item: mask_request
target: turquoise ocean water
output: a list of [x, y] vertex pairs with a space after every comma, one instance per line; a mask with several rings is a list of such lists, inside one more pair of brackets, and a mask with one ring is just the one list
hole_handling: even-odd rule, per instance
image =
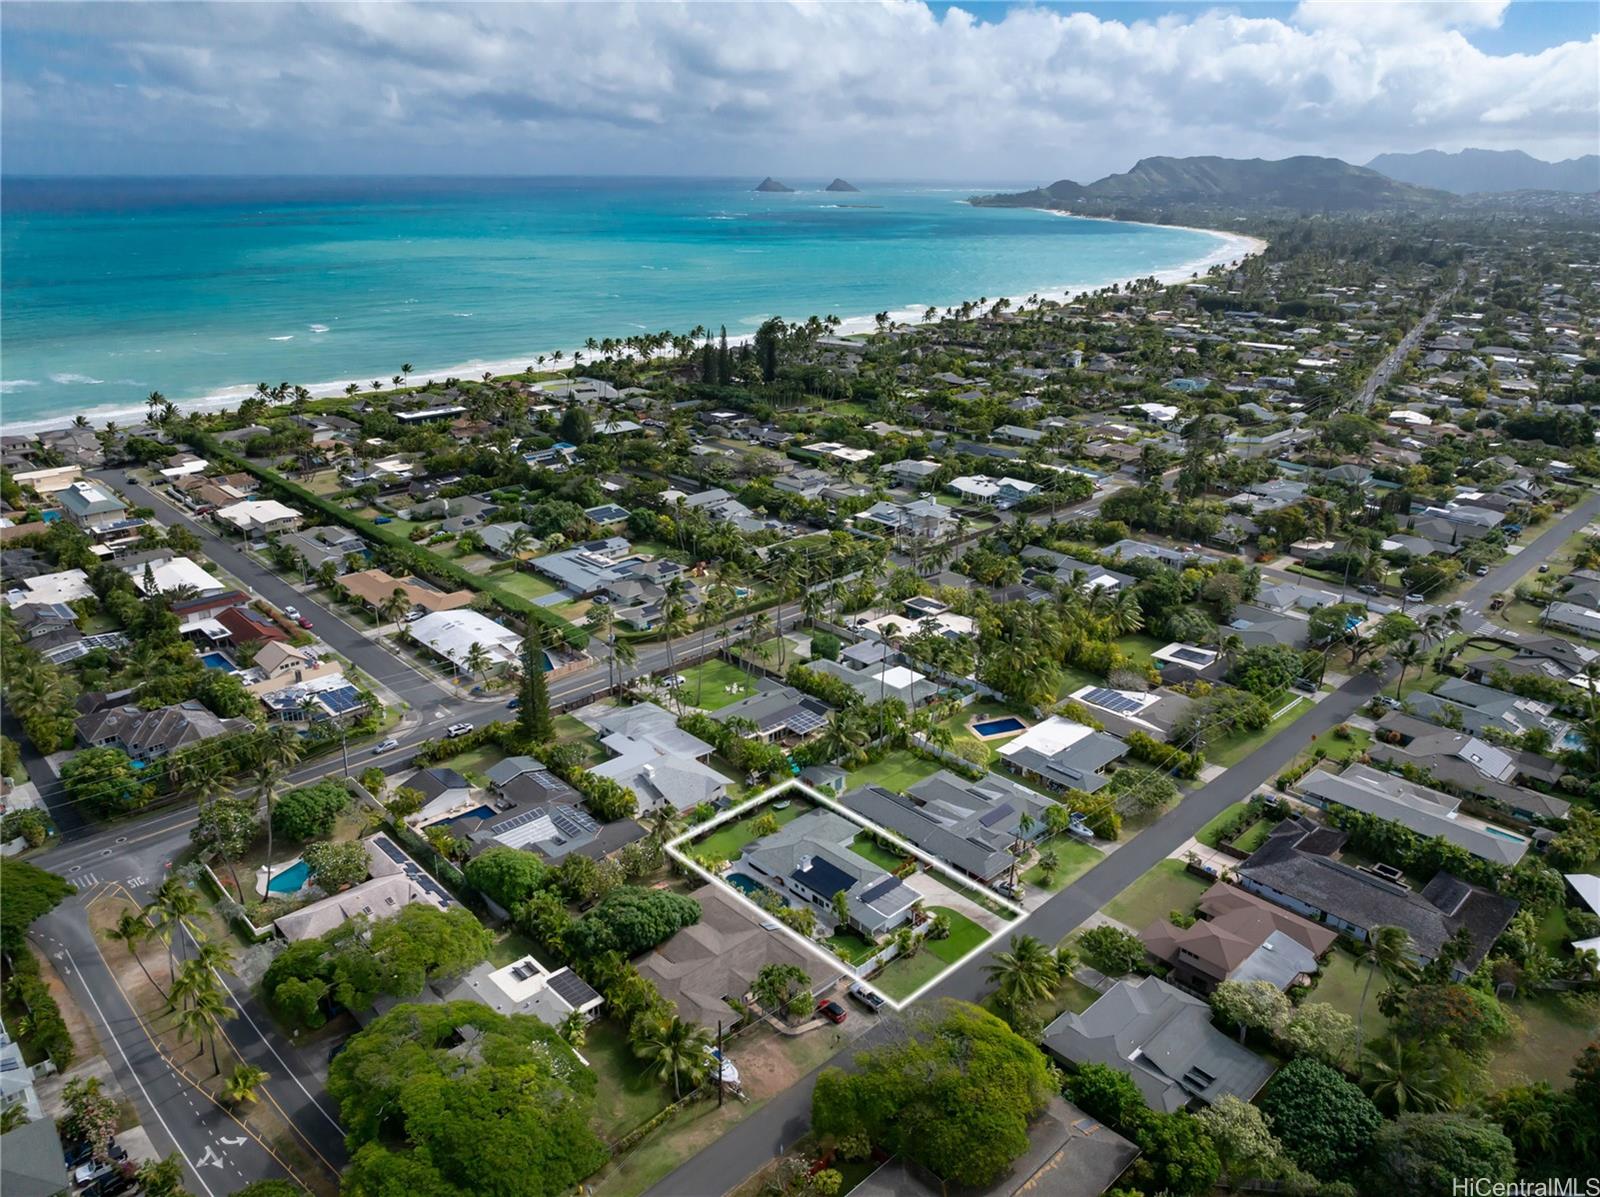
[[756, 194], [752, 180], [700, 179], [6, 179], [0, 189], [0, 416], [8, 429], [64, 422], [79, 412], [99, 421], [140, 412], [151, 389], [178, 401], [243, 397], [259, 381], [317, 386], [388, 378], [409, 361], [419, 377], [532, 365], [536, 354], [581, 347], [585, 339], [725, 323], [731, 338], [750, 334], [764, 318], [834, 314], [868, 328], [873, 314], [1092, 286], [1238, 256], [1238, 244], [1198, 231], [1065, 218], [1045, 212], [973, 208], [962, 200], [1007, 184], [960, 187], [862, 183], [860, 194], [824, 192], [821, 181], [789, 180], [795, 194]]

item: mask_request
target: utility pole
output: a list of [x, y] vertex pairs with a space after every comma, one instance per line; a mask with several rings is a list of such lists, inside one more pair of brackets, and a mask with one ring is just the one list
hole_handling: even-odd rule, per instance
[[723, 1022], [719, 1018], [717, 1033], [717, 1069], [718, 1103], [719, 1108], [723, 1107], [724, 1100], [725, 1086], [723, 1082], [723, 1066], [725, 1057], [723, 1055]]

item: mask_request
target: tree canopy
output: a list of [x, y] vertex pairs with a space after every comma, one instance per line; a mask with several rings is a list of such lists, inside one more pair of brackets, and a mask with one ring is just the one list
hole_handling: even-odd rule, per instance
[[544, 885], [549, 873], [547, 866], [533, 853], [497, 844], [468, 862], [464, 872], [468, 883], [508, 911], [531, 896]]
[[325, 779], [314, 784], [289, 791], [275, 799], [271, 819], [275, 833], [294, 839], [303, 840], [326, 837], [331, 833], [338, 816], [349, 805], [350, 793], [338, 779]]
[[596, 1079], [554, 1030], [532, 1016], [505, 1016], [475, 1001], [436, 1005], [401, 1005], [350, 1039], [329, 1070], [328, 1092], [336, 1102], [354, 1154], [342, 1188], [347, 1197], [478, 1197], [555, 1197], [568, 1192], [602, 1165], [610, 1154], [590, 1126]]
[[580, 959], [590, 959], [612, 950], [629, 958], [656, 946], [682, 928], [699, 921], [701, 908], [693, 899], [666, 891], [623, 886], [614, 889], [568, 931], [567, 943], [574, 956]]
[[1315, 1060], [1303, 1058], [1292, 1061], [1277, 1073], [1263, 1091], [1258, 1104], [1271, 1121], [1274, 1132], [1297, 1164], [1323, 1179], [1336, 1179], [1349, 1173], [1363, 1159], [1383, 1118], [1369, 1098], [1355, 1085], [1345, 1080], [1338, 1072]]
[[29, 926], [73, 893], [73, 887], [61, 877], [27, 863], [0, 858], [0, 895], [4, 895], [0, 907], [0, 949], [11, 955], [23, 949], [25, 931]]
[[907, 1020], [907, 1035], [901, 1042], [857, 1053], [852, 1074], [830, 1067], [819, 1076], [813, 1098], [813, 1128], [838, 1137], [865, 1134], [874, 1144], [920, 1163], [953, 1185], [984, 1185], [994, 1180], [1028, 1147], [1028, 1124], [1043, 1110], [1053, 1088], [1043, 1055], [994, 1015], [970, 1004], [946, 1000], [915, 1011]]

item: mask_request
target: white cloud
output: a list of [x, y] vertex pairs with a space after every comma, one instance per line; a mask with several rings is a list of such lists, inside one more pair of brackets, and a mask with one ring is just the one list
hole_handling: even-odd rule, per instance
[[1592, 151], [1600, 112], [1600, 35], [1531, 54], [1486, 55], [1468, 36], [1499, 25], [1507, 4], [1503, 3], [1372, 4], [1304, 3], [1285, 21], [1222, 8], [1119, 22], [1052, 8], [1018, 7], [989, 22], [954, 8], [937, 17], [920, 3], [545, 5], [5, 5], [5, 133], [11, 169], [197, 170], [346, 169], [859, 174], [1088, 180], [1151, 153], [1332, 154], [1359, 162], [1385, 149], [1517, 146], [1551, 158]]

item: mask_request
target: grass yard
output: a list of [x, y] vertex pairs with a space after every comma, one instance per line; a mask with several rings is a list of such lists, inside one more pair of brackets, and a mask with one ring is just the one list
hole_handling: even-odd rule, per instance
[[452, 769], [480, 785], [486, 784], [486, 774], [488, 769], [505, 758], [505, 752], [496, 745], [486, 745], [457, 755], [440, 762], [438, 766]]
[[951, 918], [951, 935], [943, 940], [925, 941], [922, 949], [909, 958], [899, 958], [891, 962], [873, 977], [873, 985], [895, 1000], [903, 1000], [942, 973], [946, 968], [967, 956], [989, 938], [989, 933], [964, 915], [945, 907], [929, 907], [930, 912], [943, 912]]
[[1351, 727], [1349, 731], [1349, 739], [1344, 739], [1332, 734], [1318, 742], [1318, 746], [1326, 751], [1328, 760], [1346, 763], [1357, 759], [1367, 751], [1373, 740], [1372, 733], [1363, 729]]
[[589, 1063], [597, 1078], [594, 1126], [604, 1141], [613, 1141], [646, 1121], [672, 1101], [671, 1088], [649, 1073], [647, 1064], [635, 1056], [624, 1031], [609, 1019], [599, 1018], [589, 1025], [586, 1041], [580, 1052]]
[[1212, 764], [1231, 766], [1251, 755], [1300, 717], [1312, 710], [1315, 704], [1307, 697], [1301, 696], [1293, 708], [1271, 720], [1267, 726], [1257, 732], [1229, 739], [1213, 745], [1206, 752], [1207, 761]]
[[1168, 642], [1143, 633], [1134, 633], [1117, 638], [1115, 643], [1137, 666], [1145, 668], [1153, 667], [1154, 663], [1152, 653], [1162, 648]]
[[1221, 833], [1230, 824], [1247, 808], [1248, 803], [1240, 802], [1231, 805], [1205, 824], [1195, 835], [1196, 840], [1207, 847], [1215, 849], [1219, 847]]
[[1183, 861], [1168, 859], [1160, 862], [1139, 880], [1126, 889], [1103, 908], [1105, 914], [1137, 932], [1174, 910], [1191, 911], [1210, 884], [1188, 873]]
[[1036, 863], [1023, 874], [1022, 879], [1025, 886], [1051, 892], [1062, 888], [1103, 860], [1102, 854], [1090, 844], [1068, 836], [1062, 836], [1043, 846], [1043, 850], [1053, 851], [1059, 862], [1059, 867], [1050, 881], [1046, 882], [1043, 869]]
[[1056, 691], [1056, 701], [1062, 701], [1085, 686], [1104, 686], [1106, 678], [1075, 666], [1063, 665], [1060, 669], [1062, 680]]
[[560, 967], [560, 963], [551, 960], [548, 953], [530, 938], [520, 932], [513, 930], [498, 938], [491, 947], [488, 957], [489, 962], [497, 968], [503, 967], [532, 955], [553, 972]]
[[783, 809], [776, 809], [770, 805], [762, 807], [739, 819], [723, 825], [702, 840], [691, 842], [687, 850], [696, 857], [732, 862], [740, 856], [745, 846], [758, 838], [754, 827], [766, 814], [771, 814], [781, 826], [814, 808], [807, 802], [795, 801]]
[[829, 936], [824, 942], [830, 951], [849, 964], [854, 966], [874, 955], [878, 950], [878, 945], [868, 940], [858, 932], [851, 929], [846, 929]]
[[1524, 1026], [1491, 1056], [1489, 1071], [1497, 1082], [1504, 1084], [1526, 1081], [1547, 1081], [1561, 1089], [1570, 1083], [1567, 1074], [1575, 1058], [1588, 1042], [1600, 1035], [1600, 1000], [1593, 995], [1540, 993], [1505, 1001], [1504, 1005]]
[[871, 833], [862, 830], [855, 838], [850, 848], [853, 852], [887, 871], [892, 873], [904, 865], [906, 858], [897, 852], [884, 848], [874, 841]]
[[711, 659], [681, 671], [686, 683], [681, 692], [685, 702], [708, 711], [714, 711], [741, 701], [756, 692], [756, 686], [750, 675], [733, 665], [719, 659]]
[[[982, 741], [970, 732], [968, 725], [973, 722], [991, 718], [1019, 714], [1003, 704], [981, 698], [969, 706], [956, 710], [942, 722], [942, 726], [948, 728], [956, 738], [956, 747], [964, 743], [979, 746], [987, 754], [985, 760], [991, 764], [998, 754], [998, 749], [1011, 740], [1012, 735]], [[1034, 722], [1031, 716], [1021, 716], [1028, 724]]]
[[558, 588], [555, 584], [535, 574], [520, 571], [512, 573], [492, 573], [484, 577], [484, 583], [490, 587], [532, 601], [556, 593]]
[[1361, 998], [1368, 979], [1366, 966], [1359, 965], [1355, 957], [1341, 947], [1336, 947], [1329, 955], [1321, 971], [1316, 985], [1304, 1000], [1308, 1002], [1324, 1002], [1362, 1022], [1364, 1039], [1371, 1040], [1387, 1032], [1388, 1021], [1380, 1012], [1378, 1004], [1380, 996], [1389, 988], [1381, 973], [1373, 976], [1363, 1012]]
[[1272, 820], [1263, 818], [1258, 820], [1253, 824], [1235, 841], [1234, 846], [1236, 850], [1246, 853], [1252, 853], [1260, 847], [1276, 825]]
[[879, 760], [850, 773], [847, 782], [847, 790], [866, 785], [878, 785], [899, 793], [938, 771], [942, 766], [936, 761], [924, 759], [904, 750], [893, 750]]
[[577, 744], [585, 750], [584, 764], [591, 766], [606, 759], [609, 754], [600, 743], [595, 732], [569, 713], [555, 716], [554, 722], [557, 742]]

